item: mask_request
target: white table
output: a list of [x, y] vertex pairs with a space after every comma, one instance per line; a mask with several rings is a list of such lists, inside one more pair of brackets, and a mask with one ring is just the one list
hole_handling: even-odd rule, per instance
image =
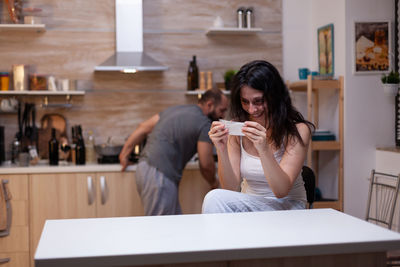
[[[315, 209], [307, 210], [224, 214], [210, 214], [140, 217], [59, 220], [47, 220], [35, 255], [35, 267], [58, 266], [134, 266], [163, 264], [192, 263], [203, 263], [209, 266], [231, 266], [249, 266], [249, 260], [255, 259], [252, 266], [265, 266], [266, 262], [295, 262], [297, 266], [316, 266], [326, 262], [339, 261], [338, 266], [344, 261], [361, 262], [362, 266], [380, 266], [375, 263], [384, 261], [385, 251], [400, 249], [400, 234], [374, 225], [332, 209]], [[368, 265], [371, 260], [374, 265]], [[367, 261], [363, 262], [364, 257]]]

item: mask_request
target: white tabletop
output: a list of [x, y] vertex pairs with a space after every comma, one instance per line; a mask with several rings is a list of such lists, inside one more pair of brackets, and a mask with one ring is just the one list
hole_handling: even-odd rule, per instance
[[196, 262], [296, 256], [305, 256], [329, 254], [373, 252], [400, 249], [400, 234], [363, 221], [359, 219], [331, 209], [305, 210], [224, 214], [209, 214], [139, 217], [61, 220], [47, 220], [35, 255], [36, 267], [51, 266], [116, 266], [190, 262]]

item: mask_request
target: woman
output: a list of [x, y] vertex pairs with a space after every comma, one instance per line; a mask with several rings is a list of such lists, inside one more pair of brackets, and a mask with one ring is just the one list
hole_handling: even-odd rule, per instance
[[[306, 195], [303, 182], [300, 173], [305, 160], [309, 143], [311, 132], [314, 128], [313, 124], [307, 121], [303, 117], [292, 105], [288, 90], [276, 68], [269, 62], [258, 60], [244, 65], [233, 78], [233, 84], [231, 94], [231, 114], [235, 121], [245, 122], [242, 130], [243, 136], [229, 135], [228, 130], [221, 121], [214, 121], [209, 131], [209, 135], [216, 148], [218, 157], [218, 173], [222, 189], [216, 189], [209, 192], [204, 199], [203, 208], [203, 213], [236, 212], [294, 209], [304, 209], [306, 204]], [[241, 193], [237, 191], [241, 185]]]

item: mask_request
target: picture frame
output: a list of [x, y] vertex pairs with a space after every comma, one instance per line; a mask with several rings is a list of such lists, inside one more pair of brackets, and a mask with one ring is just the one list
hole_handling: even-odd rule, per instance
[[318, 56], [319, 76], [326, 77], [333, 77], [334, 73], [334, 24], [329, 24], [318, 28], [317, 34], [318, 46]]
[[354, 50], [353, 61], [354, 59], [353, 68], [353, 74], [376, 74], [389, 73], [392, 68], [391, 47], [391, 28], [390, 21], [365, 21], [363, 22], [354, 22], [354, 36], [353, 40], [354, 44], [353, 46]]

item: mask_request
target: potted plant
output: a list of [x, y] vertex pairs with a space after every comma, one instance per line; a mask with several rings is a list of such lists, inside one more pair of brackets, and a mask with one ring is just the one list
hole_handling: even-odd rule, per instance
[[399, 73], [392, 70], [391, 72], [382, 76], [381, 80], [383, 84], [384, 91], [385, 93], [396, 94], [398, 90], [400, 81]]
[[230, 69], [226, 71], [224, 75], [225, 88], [226, 90], [230, 90], [230, 84], [233, 77], [236, 73], [238, 71], [231, 69]]

